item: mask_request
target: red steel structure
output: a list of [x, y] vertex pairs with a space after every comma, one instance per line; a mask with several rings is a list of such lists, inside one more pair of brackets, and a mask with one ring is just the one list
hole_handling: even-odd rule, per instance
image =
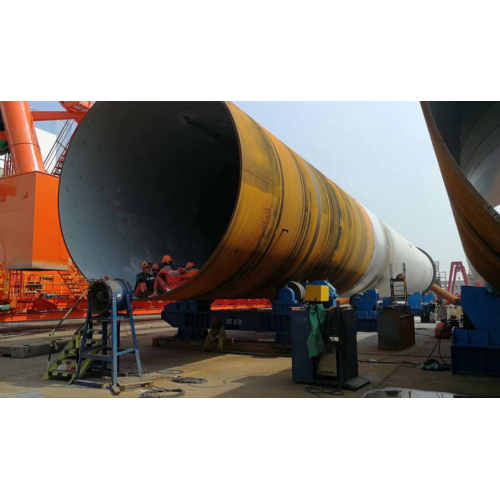
[[[79, 124], [92, 106], [92, 101], [59, 101], [66, 111], [48, 112], [31, 112], [28, 101], [0, 101], [0, 110], [6, 131], [0, 134], [0, 138], [8, 142], [9, 150], [5, 165], [4, 175], [0, 180], [0, 323], [7, 322], [60, 319], [74, 304], [87, 288], [87, 282], [70, 260], [60, 230], [57, 202], [59, 177], [46, 173], [34, 125], [35, 121], [74, 120]], [[153, 314], [161, 312], [163, 305], [157, 302], [142, 302], [137, 309], [136, 314]], [[84, 299], [69, 317], [76, 318], [85, 317], [87, 304]], [[63, 151], [59, 163], [65, 160]]]
[[464, 266], [462, 262], [452, 262], [450, 268], [449, 280], [448, 285], [448, 292], [454, 293], [456, 281], [459, 273], [461, 273], [463, 277], [465, 286], [469, 286], [469, 282], [467, 274]]

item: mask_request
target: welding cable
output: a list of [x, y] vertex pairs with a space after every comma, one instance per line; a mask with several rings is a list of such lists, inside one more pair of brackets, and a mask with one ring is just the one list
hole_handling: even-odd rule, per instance
[[427, 354], [423, 355], [419, 355], [422, 353], [428, 352], [429, 347], [425, 347], [427, 348], [417, 350], [417, 351], [411, 354], [406, 355], [404, 354], [390, 354], [374, 353], [358, 352], [358, 356], [359, 355], [373, 356], [382, 357], [382, 359], [386, 359], [402, 357], [413, 358], [427, 358], [428, 356]]
[[[152, 383], [154, 388], [138, 396], [141, 398], [176, 398], [185, 396], [186, 392], [182, 389], [166, 389], [159, 387], [154, 384], [154, 380], [151, 376], [149, 372], [142, 361], [140, 360], [141, 367], [143, 372]], [[124, 328], [128, 338], [132, 346], [132, 338], [126, 323], [123, 323]], [[155, 373], [164, 373], [168, 371], [170, 372], [183, 373], [183, 370], [174, 369], [170, 370], [162, 370]], [[131, 367], [126, 355], [124, 357], [129, 367]], [[139, 374], [136, 370], [134, 373], [139, 377]]]
[[[429, 355], [424, 365], [430, 360], [436, 349], [437, 347], [438, 349], [439, 356], [444, 365], [448, 368], [450, 368], [452, 364], [450, 364], [445, 361], [444, 360], [442, 355], [441, 354], [441, 347], [442, 335], [442, 331], [432, 351]], [[448, 321], [445, 321], [445, 326], [448, 324]], [[442, 330], [443, 332], [445, 327]]]
[[[152, 373], [156, 373], [167, 376], [167, 377], [172, 376], [172, 377], [179, 376], [185, 372], [181, 369], [165, 369], [163, 370], [158, 370]], [[151, 374], [147, 369], [141, 359], [141, 367], [143, 372], [149, 379], [152, 383], [154, 380], [151, 376]], [[126, 362], [131, 371], [129, 372], [139, 377], [138, 371], [133, 369], [128, 360], [127, 356], [123, 356]], [[131, 334], [128, 329], [126, 323], [123, 323], [124, 328], [131, 345], [133, 345]], [[122, 347], [121, 343], [119, 347]]]
[[172, 389], [154, 388], [154, 389], [147, 391], [143, 393], [138, 397], [142, 398], [175, 398], [182, 397], [187, 393], [182, 389]]
[[446, 362], [445, 362], [441, 353], [441, 347], [442, 339], [441, 335], [439, 339], [438, 349], [439, 355], [442, 362], [447, 366], [451, 368], [451, 364], [449, 364]]
[[166, 369], [162, 370], [158, 370], [154, 372], [162, 375], [171, 376], [175, 377], [176, 376], [183, 374], [185, 372], [181, 369]]
[[432, 338], [435, 336], [433, 335], [431, 335], [420, 333], [418, 331], [414, 333], [416, 334], [414, 335], [416, 335]]
[[[401, 357], [408, 358], [428, 358], [428, 356], [426, 355], [411, 355], [399, 354], [387, 355], [379, 353], [367, 353], [361, 352], [357, 354], [359, 355], [370, 356], [375, 356], [382, 357], [382, 359], [397, 358]], [[443, 356], [446, 358], [451, 359], [451, 356]]]
[[405, 365], [419, 367], [421, 367], [421, 364], [413, 362], [407, 361], [388, 361], [368, 360], [361, 360], [357, 361], [360, 363], [379, 364], [388, 364]]
[[[340, 384], [339, 388], [330, 388], [315, 386], [306, 387], [306, 392], [316, 397], [321, 399], [321, 395], [338, 396], [343, 396], [344, 392], [340, 389], [341, 385]], [[343, 381], [342, 384], [343, 386]]]
[[211, 389], [220, 388], [226, 386], [228, 381], [235, 380], [246, 377], [263, 375], [274, 374], [284, 373], [293, 371], [290, 368], [289, 370], [282, 370], [266, 372], [256, 373], [250, 373], [244, 374], [237, 376], [224, 379], [222, 384], [217, 386], [190, 385], [191, 387], [201, 389]]
[[[385, 355], [378, 353], [358, 353], [358, 355], [371, 356], [376, 356], [383, 358], [379, 360], [374, 359], [368, 360], [358, 360], [359, 363], [386, 364], [394, 364], [407, 365], [412, 366], [421, 367], [427, 363], [432, 356], [438, 346], [440, 347], [442, 339], [440, 337], [429, 355], [420, 355], [416, 354], [412, 355], [397, 354], [389, 355]], [[423, 363], [417, 363], [409, 361], [383, 361], [401, 357], [408, 358], [426, 358], [426, 361]], [[451, 359], [451, 357], [444, 357], [440, 354], [441, 360], [445, 366], [449, 367], [452, 366], [443, 359]], [[422, 350], [417, 352], [423, 352]]]

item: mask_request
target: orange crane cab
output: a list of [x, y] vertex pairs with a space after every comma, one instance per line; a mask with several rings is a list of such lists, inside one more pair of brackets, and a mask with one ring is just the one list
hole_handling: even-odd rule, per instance
[[8, 170], [0, 180], [0, 260], [5, 270], [67, 270], [69, 257], [60, 230], [57, 201], [59, 180], [46, 173], [28, 101], [0, 101], [0, 108], [9, 150], [10, 166]]

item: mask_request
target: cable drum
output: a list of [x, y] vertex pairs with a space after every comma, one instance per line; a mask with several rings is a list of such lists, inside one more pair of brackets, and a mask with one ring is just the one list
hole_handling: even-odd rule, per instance
[[127, 303], [126, 299], [127, 295], [131, 296], [131, 289], [127, 282], [119, 279], [117, 280], [111, 280], [107, 281], [103, 280], [97, 280], [92, 283], [88, 296], [88, 302], [91, 312], [95, 314], [102, 314], [112, 309], [113, 300], [116, 300], [117, 311], [125, 309], [127, 307]]

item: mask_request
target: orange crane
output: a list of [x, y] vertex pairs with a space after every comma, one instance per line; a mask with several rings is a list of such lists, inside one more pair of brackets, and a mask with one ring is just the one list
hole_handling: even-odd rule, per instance
[[8, 154], [3, 176], [0, 180], [0, 309], [0, 321], [29, 319], [30, 314], [35, 320], [44, 315], [58, 314], [59, 309], [68, 307], [86, 287], [85, 280], [71, 263], [60, 231], [57, 201], [59, 179], [46, 172], [34, 124], [35, 120], [72, 119], [81, 122], [90, 107], [86, 101], [80, 108], [77, 102], [67, 103], [63, 112], [31, 112], [28, 101], [0, 101], [0, 111], [4, 130], [0, 138], [8, 143]]
[[[61, 234], [57, 204], [59, 178], [74, 131], [66, 143], [57, 141], [62, 148], [53, 171], [49, 175], [43, 161], [34, 125], [36, 121], [73, 120], [79, 125], [93, 105], [92, 101], [59, 101], [65, 111], [31, 111], [27, 101], [0, 101], [0, 111], [4, 126], [0, 128], [0, 141], [7, 142], [9, 150], [4, 170], [4, 176], [0, 178], [0, 323], [41, 320], [61, 319], [88, 286], [85, 278], [71, 261]], [[270, 307], [269, 300], [246, 300], [242, 301], [219, 301], [213, 309], [261, 308]], [[168, 302], [146, 301], [135, 304], [135, 315], [159, 314]], [[85, 316], [87, 303], [84, 299], [72, 313], [70, 318], [81, 318]]]
[[[87, 287], [87, 282], [70, 260], [60, 229], [57, 202], [59, 178], [71, 137], [59, 157], [52, 176], [46, 172], [34, 125], [35, 121], [73, 120], [79, 125], [93, 105], [92, 101], [59, 101], [66, 111], [30, 111], [29, 101], [0, 101], [0, 110], [4, 131], [0, 129], [0, 139], [8, 144], [8, 154], [3, 175], [0, 179], [0, 322], [23, 321], [45, 319], [60, 319]], [[141, 304], [137, 314], [160, 313], [163, 307], [161, 303], [146, 303]], [[72, 314], [72, 318], [85, 317], [86, 301], [82, 301]]]
[[4, 269], [16, 271], [29, 270], [67, 270], [69, 256], [64, 243], [60, 229], [57, 199], [59, 179], [46, 172], [34, 124], [35, 120], [47, 120], [57, 119], [63, 115], [69, 119], [83, 119], [86, 113], [70, 111], [56, 112], [31, 112], [28, 101], [0, 101], [0, 111], [5, 130], [1, 138], [8, 143], [9, 153], [8, 168], [0, 180], [0, 260]]

